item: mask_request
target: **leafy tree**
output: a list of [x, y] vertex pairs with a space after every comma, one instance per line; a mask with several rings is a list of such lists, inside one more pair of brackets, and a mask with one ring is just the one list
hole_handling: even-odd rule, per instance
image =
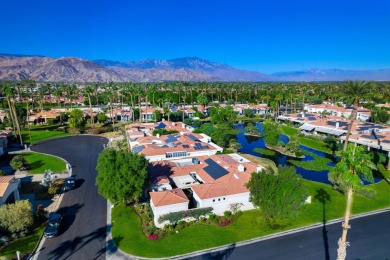
[[346, 137], [344, 144], [343, 150], [345, 151], [347, 150], [347, 146], [350, 134], [351, 134], [352, 126], [357, 117], [357, 109], [359, 104], [360, 98], [361, 100], [364, 96], [366, 99], [371, 90], [372, 84], [372, 82], [362, 81], [346, 81], [343, 88], [346, 98], [350, 101], [352, 101], [353, 107], [353, 108], [348, 126]]
[[96, 180], [98, 187], [98, 192], [112, 203], [124, 202], [129, 203], [137, 201], [141, 195], [147, 179], [147, 174], [148, 162], [143, 155], [139, 155], [132, 152], [121, 150], [117, 150], [110, 148], [106, 148], [99, 156], [96, 170], [97, 168], [98, 174]]
[[243, 112], [245, 116], [251, 118], [255, 116], [253, 109], [247, 108], [246, 110], [245, 108]]
[[97, 116], [97, 119], [99, 123], [104, 123], [108, 120], [108, 116], [107, 115], [103, 113], [99, 113]]
[[70, 117], [68, 121], [68, 122], [71, 127], [77, 128], [81, 129], [80, 128], [84, 127], [85, 123], [85, 122], [82, 111], [79, 109], [73, 109], [70, 113]]
[[155, 123], [157, 121], [161, 121], [162, 119], [162, 115], [161, 111], [156, 109], [153, 113]]
[[371, 111], [371, 116], [372, 120], [376, 123], [380, 123], [384, 124], [388, 122], [389, 122], [390, 116], [386, 110], [382, 109], [375, 109]]
[[362, 178], [367, 181], [373, 182], [372, 170], [376, 168], [369, 155], [364, 150], [364, 146], [357, 146], [353, 144], [349, 144], [346, 151], [342, 151], [341, 160], [333, 169], [329, 174], [329, 181], [330, 181], [343, 191], [347, 193], [347, 202], [345, 215], [344, 219], [342, 236], [339, 240], [338, 259], [345, 259], [346, 253], [346, 247], [348, 243], [346, 240], [347, 234], [349, 227], [349, 220], [351, 212], [352, 204], [353, 192], [359, 190], [363, 185], [361, 179]]
[[2, 176], [7, 175], [5, 174], [7, 173], [2, 170], [0, 170], [0, 176]]
[[12, 204], [7, 204], [0, 207], [0, 226], [5, 229], [12, 233], [15, 233], [23, 231], [27, 228], [33, 224], [33, 220], [32, 205], [28, 200], [22, 200], [16, 202]]
[[257, 124], [249, 123], [248, 123], [245, 128], [246, 128], [247, 131], [252, 135], [260, 135], [259, 131], [256, 125]]
[[274, 222], [280, 222], [287, 221], [297, 216], [301, 209], [308, 194], [303, 185], [301, 176], [297, 175], [295, 168], [291, 166], [287, 167], [278, 167], [278, 173], [270, 173], [263, 170], [263, 171], [256, 173], [252, 173], [250, 181], [247, 183], [247, 187], [250, 191], [250, 199], [255, 206], [260, 208], [261, 212], [265, 219], [271, 223]]
[[233, 111], [233, 107], [229, 106], [225, 108], [219, 107], [214, 107], [210, 108], [210, 121], [215, 124], [227, 124], [231, 126], [236, 122], [238, 113], [239, 112]]
[[12, 159], [10, 163], [11, 167], [15, 170], [21, 170], [25, 169], [28, 164], [26, 159], [21, 155], [17, 155]]
[[173, 129], [174, 130], [169, 130], [162, 128], [158, 129], [153, 130], [152, 135], [155, 136], [158, 134], [161, 136], [163, 135], [167, 135], [172, 134], [179, 133], [178, 131]]
[[236, 152], [242, 147], [240, 143], [235, 140], [237, 139], [232, 138], [234, 139], [230, 139], [229, 142], [229, 147], [235, 152]]
[[264, 137], [266, 144], [272, 147], [276, 146], [278, 144], [280, 137], [281, 132], [279, 124], [268, 119], [267, 120], [266, 119], [262, 125], [262, 126]]
[[208, 100], [207, 96], [203, 94], [199, 94], [197, 97], [197, 100], [198, 104], [202, 105], [202, 113], [204, 113], [205, 106], [208, 104]]
[[333, 154], [337, 151], [339, 150], [340, 146], [339, 140], [333, 136], [329, 135], [324, 139], [324, 141], [325, 143], [328, 148], [331, 149]]

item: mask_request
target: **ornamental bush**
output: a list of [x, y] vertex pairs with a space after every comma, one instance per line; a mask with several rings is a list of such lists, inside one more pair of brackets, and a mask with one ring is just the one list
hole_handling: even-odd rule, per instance
[[193, 218], [197, 220], [198, 220], [200, 216], [205, 216], [211, 213], [213, 209], [212, 207], [209, 207], [205, 208], [199, 208], [188, 210], [176, 212], [172, 212], [167, 214], [161, 215], [158, 220], [159, 224], [165, 221], [169, 221], [171, 223], [176, 223], [181, 220], [187, 218]]

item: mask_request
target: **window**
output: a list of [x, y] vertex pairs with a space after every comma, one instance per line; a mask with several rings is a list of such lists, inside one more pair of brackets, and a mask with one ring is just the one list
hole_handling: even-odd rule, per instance
[[213, 202], [215, 202], [215, 199], [213, 199]]
[[182, 157], [186, 156], [188, 154], [185, 152], [182, 151], [178, 152], [167, 152], [166, 154], [166, 158]]
[[226, 198], [223, 198], [223, 200], [226, 200]]
[[218, 201], [222, 200], [220, 199], [219, 197]]

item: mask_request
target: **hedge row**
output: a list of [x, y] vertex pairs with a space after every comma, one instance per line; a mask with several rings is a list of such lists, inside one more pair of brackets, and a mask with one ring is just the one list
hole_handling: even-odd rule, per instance
[[199, 208], [188, 210], [181, 211], [177, 212], [173, 212], [166, 214], [160, 216], [158, 220], [159, 224], [165, 221], [169, 221], [171, 223], [175, 223], [183, 219], [188, 218], [193, 218], [197, 220], [202, 216], [205, 216], [211, 213], [213, 209], [212, 207], [208, 207], [204, 208]]

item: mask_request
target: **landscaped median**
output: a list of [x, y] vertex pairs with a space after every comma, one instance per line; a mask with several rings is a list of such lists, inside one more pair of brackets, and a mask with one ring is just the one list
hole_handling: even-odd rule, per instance
[[26, 159], [29, 166], [29, 173], [34, 174], [43, 174], [46, 170], [50, 170], [55, 173], [59, 173], [64, 170], [66, 169], [66, 165], [64, 161], [54, 156], [39, 153], [33, 152], [25, 152], [27, 153], [23, 153], [19, 154], [21, 155]]
[[[312, 197], [312, 203], [305, 205], [299, 216], [293, 221], [286, 225], [278, 225], [271, 226], [267, 224], [259, 212], [259, 210], [244, 211], [233, 223], [227, 226], [220, 226], [212, 224], [201, 223], [190, 226], [178, 231], [172, 229], [171, 234], [162, 239], [154, 240], [147, 238], [141, 229], [141, 220], [135, 212], [132, 207], [119, 204], [112, 209], [112, 234], [115, 242], [120, 249], [125, 252], [136, 256], [145, 257], [165, 257], [183, 254], [191, 252], [241, 241], [312, 224], [322, 222], [324, 215], [327, 221], [342, 217], [345, 210], [346, 197], [335, 190], [329, 185], [303, 180], [305, 186]], [[376, 192], [376, 198], [372, 199], [366, 198], [358, 195], [354, 195], [353, 213], [356, 214], [366, 212], [383, 208], [390, 207], [390, 185], [384, 181], [379, 182], [368, 187]]]

